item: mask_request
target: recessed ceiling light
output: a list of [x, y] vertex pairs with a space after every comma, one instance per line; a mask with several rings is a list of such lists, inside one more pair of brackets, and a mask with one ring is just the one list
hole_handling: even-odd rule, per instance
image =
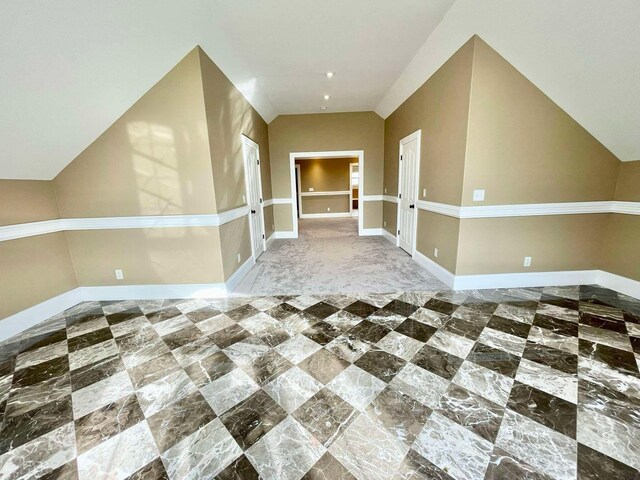
[[330, 79], [331, 78], [334, 76], [334, 72], [329, 71], [325, 73], [326, 77]]
[[321, 110], [327, 110], [327, 107], [325, 106], [320, 107]]
[[330, 96], [327, 94], [324, 95], [324, 100], [329, 100]]

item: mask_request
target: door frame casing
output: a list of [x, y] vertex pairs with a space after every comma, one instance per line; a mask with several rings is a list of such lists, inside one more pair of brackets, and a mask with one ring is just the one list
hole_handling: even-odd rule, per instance
[[[353, 187], [352, 183], [353, 167], [358, 165], [358, 172], [360, 177], [359, 167], [359, 163], [350, 163], [349, 166], [349, 213], [353, 214]], [[359, 213], [361, 204], [360, 203], [360, 179], [359, 177], [358, 190], [358, 215]]]
[[[295, 159], [336, 158], [358, 158], [359, 172], [360, 177], [359, 182], [359, 199], [363, 196], [360, 192], [364, 191], [365, 180], [364, 169], [364, 150], [350, 150], [348, 151], [329, 151], [295, 152], [290, 152], [289, 156], [290, 160], [290, 175], [292, 215], [293, 234], [291, 238], [298, 238], [298, 229], [297, 206], [295, 200], [296, 196], [295, 177], [296, 173], [295, 164]], [[358, 232], [359, 236], [363, 236], [364, 224], [364, 210], [361, 200], [359, 200], [358, 219]]]
[[302, 208], [302, 192], [301, 187], [302, 189], [301, 180], [301, 167], [299, 164], [295, 164], [296, 171], [297, 185], [297, 197], [298, 201], [297, 206], [299, 206], [300, 211], [295, 215], [299, 218], [302, 214], [301, 210]]
[[[248, 174], [248, 156], [245, 150], [247, 146], [256, 148], [257, 154], [257, 160], [260, 161], [260, 148], [258, 144], [244, 134], [241, 134], [241, 138], [243, 149], [243, 158], [245, 181], [245, 191], [247, 199], [246, 204], [248, 207], [250, 196], [250, 182]], [[267, 249], [265, 224], [264, 219], [264, 202], [262, 190], [262, 177], [261, 170], [262, 164], [258, 163], [258, 192], [260, 200], [259, 205], [262, 221], [262, 232], [258, 233], [262, 235], [263, 249], [264, 253]], [[250, 238], [252, 257], [255, 261], [257, 258], [254, 245], [255, 245], [254, 238], [255, 233], [252, 222], [249, 217]], [[250, 210], [248, 215], [251, 215]]]
[[[420, 179], [421, 149], [421, 129], [418, 130], [406, 136], [399, 141], [398, 171], [398, 202], [396, 220], [396, 233], [398, 230], [399, 226], [398, 224], [400, 217], [401, 202], [399, 196], [402, 192], [401, 191], [402, 176], [404, 168], [401, 158], [403, 154], [403, 145], [415, 139], [417, 144], [416, 153], [416, 158], [417, 158], [415, 170], [416, 185], [415, 196], [416, 205], [414, 209], [414, 213], [413, 232], [411, 232], [412, 243], [411, 256], [414, 257], [416, 252], [417, 231], [418, 219], [418, 210], [417, 203], [419, 199]], [[400, 237], [396, 234], [396, 247], [400, 248]]]

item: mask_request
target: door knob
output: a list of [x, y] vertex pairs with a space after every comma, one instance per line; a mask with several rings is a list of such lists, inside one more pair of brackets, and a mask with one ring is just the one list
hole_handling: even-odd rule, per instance
[[409, 205], [410, 210], [411, 209], [414, 209], [415, 208], [415, 204], [413, 204]]
[[251, 214], [255, 214], [256, 212], [256, 210], [251, 210]]

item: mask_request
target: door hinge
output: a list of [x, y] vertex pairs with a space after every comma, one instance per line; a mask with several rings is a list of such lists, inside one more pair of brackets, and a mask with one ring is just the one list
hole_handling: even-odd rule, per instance
[[399, 200], [400, 199], [402, 198], [400, 193], [398, 196]]
[[262, 204], [263, 203], [263, 199], [261, 197], [260, 199], [260, 203]]
[[399, 231], [398, 229], [397, 234], [400, 235], [400, 230]]
[[403, 155], [400, 155], [400, 160], [403, 160]]
[[260, 161], [258, 160], [257, 159], [257, 164], [260, 165]]
[[265, 239], [265, 235], [263, 234], [262, 233], [262, 238]]

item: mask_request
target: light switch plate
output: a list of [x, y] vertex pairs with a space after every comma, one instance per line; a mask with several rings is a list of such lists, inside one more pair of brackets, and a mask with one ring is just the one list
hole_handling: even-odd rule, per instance
[[119, 269], [116, 269], [115, 271], [115, 275], [117, 280], [123, 280], [124, 276], [123, 274], [123, 270]]
[[473, 193], [473, 201], [484, 201], [485, 197], [485, 191], [484, 189], [480, 189], [478, 190], [474, 190]]
[[423, 198], [426, 198], [427, 194], [427, 192], [426, 188], [424, 188], [422, 194]]
[[387, 194], [387, 189], [385, 186], [384, 190], [384, 194]]
[[309, 191], [312, 192], [314, 191], [314, 188], [309, 188]]
[[524, 257], [524, 261], [523, 266], [526, 267], [530, 267], [531, 265], [531, 263], [532, 257]]
[[438, 255], [438, 249], [436, 248], [434, 248], [434, 257], [436, 257], [437, 259]]

